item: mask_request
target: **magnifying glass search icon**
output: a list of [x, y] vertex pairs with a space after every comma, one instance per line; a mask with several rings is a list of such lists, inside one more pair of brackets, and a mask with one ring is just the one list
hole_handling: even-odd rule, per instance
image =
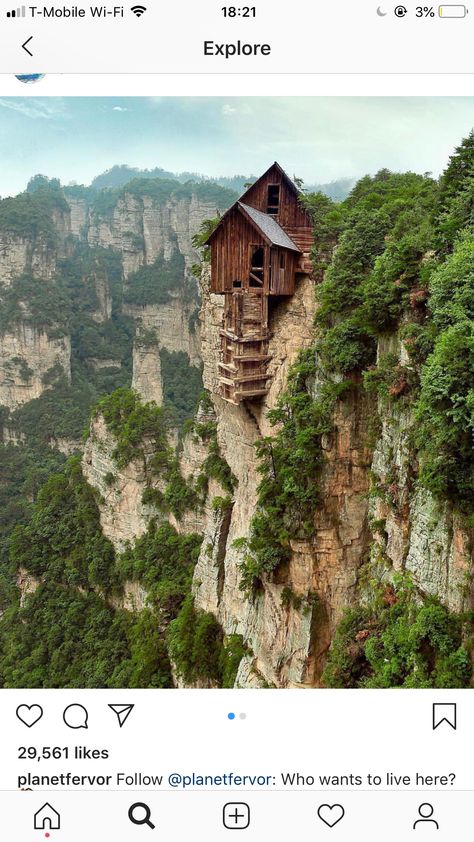
[[140, 802], [132, 804], [128, 811], [128, 817], [133, 824], [140, 825], [148, 825], [151, 829], [155, 829], [155, 825], [151, 822], [151, 809], [146, 803]]

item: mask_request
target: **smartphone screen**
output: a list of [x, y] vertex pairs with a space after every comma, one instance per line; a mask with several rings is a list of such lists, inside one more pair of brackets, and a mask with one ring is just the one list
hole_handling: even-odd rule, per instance
[[282, 842], [295, 838], [400, 842], [424, 834], [451, 841], [469, 833], [474, 778], [469, 749], [473, 738], [474, 624], [474, 110], [472, 45], [474, 10], [463, 4], [432, 5], [257, 0], [253, 7], [211, 1], [122, 4], [0, 7], [0, 799], [3, 836], [15, 842], [55, 842], [229, 839]]

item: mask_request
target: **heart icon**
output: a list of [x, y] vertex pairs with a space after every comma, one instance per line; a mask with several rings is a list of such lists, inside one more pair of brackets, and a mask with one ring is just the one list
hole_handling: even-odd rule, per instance
[[323, 804], [318, 808], [318, 816], [325, 824], [331, 828], [335, 826], [345, 815], [345, 811], [342, 805], [338, 804], [331, 805]]
[[16, 710], [16, 715], [21, 722], [30, 728], [38, 722], [43, 717], [43, 710], [41, 706], [36, 704], [30, 705], [22, 704]]

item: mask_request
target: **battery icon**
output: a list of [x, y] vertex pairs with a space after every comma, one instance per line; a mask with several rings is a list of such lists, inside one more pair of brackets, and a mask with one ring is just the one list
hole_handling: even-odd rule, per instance
[[466, 17], [468, 10], [465, 5], [440, 5], [439, 8], [439, 17], [444, 18], [462, 18]]

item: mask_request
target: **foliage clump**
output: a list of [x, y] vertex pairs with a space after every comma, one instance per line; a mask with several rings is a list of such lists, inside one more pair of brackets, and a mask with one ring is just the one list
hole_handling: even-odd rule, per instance
[[192, 274], [199, 279], [201, 276], [204, 265], [209, 263], [211, 258], [211, 251], [210, 247], [207, 243], [207, 241], [219, 223], [220, 216], [203, 220], [197, 233], [192, 238], [192, 246], [199, 255], [200, 261], [192, 266]]
[[325, 686], [335, 688], [386, 688], [395, 687], [418, 688], [457, 688], [470, 686], [472, 667], [468, 651], [462, 641], [468, 631], [472, 634], [473, 620], [471, 616], [453, 614], [433, 598], [420, 598], [407, 577], [396, 580], [394, 588], [390, 586], [376, 594], [371, 604], [347, 609], [337, 629], [327, 662], [323, 678]]
[[221, 673], [220, 668], [220, 660], [223, 643], [223, 632], [214, 615], [196, 610], [192, 594], [189, 594], [184, 602], [180, 612], [175, 620], [170, 623], [168, 634], [168, 643], [171, 659], [175, 666], [178, 674], [187, 684], [192, 684], [202, 682], [219, 685]]
[[185, 427], [186, 434], [192, 435], [196, 441], [202, 441], [207, 447], [207, 455], [201, 466], [200, 472], [196, 479], [195, 484], [196, 491], [202, 499], [206, 498], [210, 479], [214, 479], [231, 498], [236, 485], [237, 480], [228, 464], [222, 455], [217, 437], [217, 424], [214, 413], [214, 409], [208, 392], [204, 391], [200, 393], [199, 404], [200, 411], [205, 415], [209, 415], [206, 420], [189, 422]]
[[163, 252], [158, 255], [153, 264], [143, 266], [128, 277], [126, 286], [124, 290], [124, 303], [142, 307], [150, 305], [159, 305], [168, 303], [175, 292], [184, 291], [185, 283], [185, 263], [183, 254], [176, 248], [169, 259], [165, 258]]
[[7, 198], [0, 201], [0, 232], [19, 237], [27, 238], [34, 241], [41, 237], [51, 248], [58, 241], [53, 218], [53, 211], [67, 212], [69, 208], [60, 188], [59, 182], [54, 179], [50, 181], [43, 176], [38, 176], [36, 181], [32, 179], [26, 192], [22, 193], [15, 197]]
[[[433, 238], [430, 219], [437, 188], [436, 183], [430, 178], [413, 174], [394, 174], [382, 169], [375, 177], [362, 178], [342, 206], [343, 223], [338, 243], [317, 294], [319, 305], [316, 318], [321, 334], [318, 349], [327, 368], [345, 374], [365, 368], [375, 361], [377, 336], [396, 325], [409, 302], [412, 291], [423, 287], [428, 269], [423, 260]], [[333, 211], [328, 209], [325, 215], [330, 219]]]
[[460, 234], [453, 248], [432, 274], [430, 281], [430, 294], [428, 302], [433, 328], [432, 352], [427, 358], [421, 374], [421, 388], [416, 407], [416, 415], [419, 426], [417, 440], [420, 451], [420, 480], [435, 496], [450, 500], [467, 518], [470, 525], [474, 524], [472, 501], [474, 493], [474, 256], [474, 234], [468, 229]]
[[420, 395], [416, 410], [420, 425], [417, 438], [421, 451], [421, 482], [438, 497], [451, 499], [468, 517], [474, 526], [472, 506], [474, 490], [474, 322], [465, 321], [447, 328], [439, 337], [432, 354], [428, 358], [422, 374]]
[[190, 364], [189, 356], [184, 352], [171, 352], [164, 348], [159, 351], [160, 355], [164, 402], [173, 423], [179, 427], [187, 420], [193, 417], [196, 411], [202, 390], [202, 368]]
[[131, 461], [140, 457], [144, 458], [144, 446], [147, 442], [153, 450], [152, 465], [157, 470], [168, 466], [171, 458], [171, 449], [168, 443], [167, 434], [168, 428], [164, 410], [153, 402], [142, 403], [138, 394], [134, 390], [121, 388], [101, 400], [97, 406], [97, 411], [101, 413], [108, 428], [115, 438], [116, 444], [113, 455], [118, 466], [123, 468]]
[[25, 274], [14, 279], [10, 286], [0, 290], [0, 334], [3, 334], [20, 322], [28, 325], [40, 331], [46, 332], [51, 339], [55, 339], [65, 336], [68, 332], [71, 309], [70, 301], [57, 281], [41, 280]]
[[440, 179], [440, 187], [434, 214], [436, 233], [436, 250], [442, 257], [452, 251], [460, 232], [471, 227], [473, 223], [474, 203], [474, 128], [456, 149]]
[[185, 600], [178, 616], [169, 626], [168, 641], [170, 656], [179, 676], [188, 684], [202, 684], [224, 688], [233, 688], [240, 662], [249, 651], [240, 635], [233, 634], [226, 637], [220, 625], [213, 614], [197, 610], [191, 593]]
[[102, 533], [98, 509], [93, 490], [83, 479], [79, 457], [73, 457], [67, 462], [63, 472], [51, 476], [39, 492], [28, 524], [16, 527], [11, 538], [10, 559], [15, 569], [21, 567], [40, 578], [73, 587], [89, 588], [96, 587], [108, 593], [116, 583], [114, 564], [115, 557], [112, 544]]
[[169, 620], [176, 616], [186, 596], [190, 590], [194, 567], [198, 558], [203, 536], [195, 534], [179, 535], [171, 525], [166, 523], [160, 525], [152, 521], [146, 533], [135, 541], [120, 557], [118, 563], [118, 574], [122, 581], [129, 580], [141, 582], [147, 593], [149, 605], [153, 606], [161, 620]]
[[124, 612], [115, 612], [97, 595], [66, 588], [51, 580], [43, 583], [27, 597], [22, 607], [17, 603], [11, 606], [3, 616], [0, 625], [0, 686], [7, 688], [103, 688], [124, 686], [114, 680], [114, 672], [129, 655], [128, 632], [130, 621]]
[[[152, 522], [147, 533], [117, 559], [112, 545], [102, 533], [98, 505], [93, 491], [83, 479], [79, 458], [68, 460], [63, 472], [50, 477], [38, 494], [26, 525], [15, 528], [10, 539], [9, 565], [13, 575], [21, 569], [37, 579], [37, 588], [19, 605], [11, 587], [0, 625], [0, 681], [3, 686], [52, 687], [172, 687], [171, 670], [164, 631], [170, 620], [176, 616], [191, 586], [192, 575], [202, 540], [200, 535], [180, 536], [168, 523], [160, 526]], [[111, 608], [110, 596], [119, 597], [126, 580], [141, 583], [148, 593], [148, 605], [137, 614]], [[8, 583], [2, 579], [0, 593], [1, 598]]]

